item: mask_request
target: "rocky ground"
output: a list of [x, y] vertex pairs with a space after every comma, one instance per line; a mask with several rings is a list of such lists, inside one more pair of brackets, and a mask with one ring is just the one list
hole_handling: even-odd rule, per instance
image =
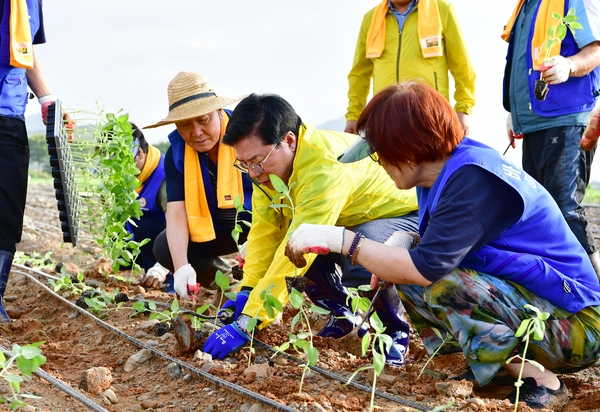
[[[49, 185], [30, 185], [23, 240], [18, 248], [26, 255], [18, 261], [53, 275], [62, 264], [71, 277], [83, 272], [87, 284], [113, 297], [117, 291], [126, 293], [129, 299], [118, 311], [113, 303], [101, 315], [101, 321], [72, 305], [78, 297], [76, 293], [60, 291], [63, 301], [42, 287], [48, 284], [46, 276], [27, 277], [25, 268], [14, 266], [6, 296], [7, 308], [13, 322], [0, 325], [0, 345], [6, 348], [43, 341], [42, 350], [48, 361], [41, 367], [44, 371], [75, 389], [99, 406], [83, 406], [79, 399], [67, 395], [45, 380], [36, 377], [21, 384], [21, 391], [41, 396], [20, 410], [41, 411], [79, 411], [90, 410], [129, 411], [259, 411], [266, 410], [341, 411], [367, 411], [371, 393], [345, 384], [319, 372], [310, 372], [303, 382], [302, 394], [298, 392], [303, 370], [290, 359], [278, 356], [258, 345], [244, 349], [224, 362], [208, 360], [196, 351], [205, 338], [182, 341], [186, 328], [184, 324], [158, 337], [156, 321], [150, 321], [147, 315], [133, 316], [132, 303], [141, 299], [171, 304], [174, 296], [158, 291], [148, 291], [136, 285], [137, 276], [121, 273], [125, 281], [109, 275], [110, 269], [99, 248], [90, 241], [82, 238], [77, 247], [62, 243], [53, 188]], [[492, 385], [481, 388], [466, 382], [452, 382], [445, 379], [465, 371], [466, 363], [460, 354], [436, 356], [426, 367], [421, 377], [427, 358], [419, 338], [413, 337], [407, 366], [402, 368], [386, 368], [377, 381], [377, 390], [402, 403], [376, 395], [374, 403], [382, 411], [413, 411], [421, 407], [425, 410], [455, 402], [450, 411], [509, 411], [514, 409], [505, 398], [513, 387]], [[595, 366], [579, 373], [562, 376], [572, 395], [563, 411], [600, 411], [600, 368]], [[338, 341], [317, 338], [315, 343], [319, 351], [319, 369], [347, 377], [359, 368], [373, 362], [371, 357], [361, 358], [349, 353], [349, 348]], [[294, 309], [288, 307], [280, 322], [260, 332], [256, 338], [272, 346], [286, 342]], [[181, 303], [182, 308], [192, 310], [205, 303], [215, 302], [217, 294], [204, 288], [197, 303]], [[360, 372], [354, 380], [368, 388], [372, 383], [372, 373]], [[278, 407], [247, 395], [239, 388], [285, 406]], [[596, 228], [600, 212], [592, 206], [588, 213]], [[313, 328], [318, 329], [325, 321], [325, 316], [312, 316]], [[10, 396], [7, 385], [0, 378], [0, 396]], [[518, 410], [527, 411], [528, 407], [522, 406]]]

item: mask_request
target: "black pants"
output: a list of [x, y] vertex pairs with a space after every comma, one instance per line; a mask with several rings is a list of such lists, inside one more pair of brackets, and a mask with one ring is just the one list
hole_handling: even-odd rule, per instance
[[133, 232], [136, 241], [141, 241], [145, 239], [149, 239], [151, 240], [140, 248], [140, 252], [135, 261], [144, 269], [145, 273], [154, 266], [157, 261], [153, 252], [154, 243], [157, 236], [165, 230], [166, 223], [162, 220], [161, 220], [146, 216], [142, 216], [139, 220], [137, 219], [134, 220], [137, 226], [131, 225], [127, 227]]
[[17, 243], [21, 242], [21, 237], [27, 190], [29, 157], [29, 145], [25, 122], [19, 119], [0, 116], [0, 170], [2, 174], [0, 181], [0, 250], [15, 252]]
[[523, 140], [523, 169], [546, 188], [558, 205], [571, 229], [588, 254], [596, 252], [596, 246], [592, 231], [585, 216], [585, 211], [581, 204], [587, 187], [589, 183], [593, 157], [596, 149], [588, 152], [580, 148], [579, 144], [584, 128], [580, 126], [564, 126], [547, 129], [525, 134]]

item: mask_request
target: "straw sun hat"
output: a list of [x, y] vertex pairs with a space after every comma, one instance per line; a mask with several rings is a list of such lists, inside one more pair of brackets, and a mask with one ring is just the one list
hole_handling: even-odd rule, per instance
[[200, 74], [192, 72], [179, 72], [168, 85], [168, 91], [169, 111], [167, 117], [153, 125], [145, 126], [144, 129], [154, 128], [181, 121], [198, 117], [229, 105], [240, 101], [244, 97], [230, 98], [217, 96], [205, 78]]

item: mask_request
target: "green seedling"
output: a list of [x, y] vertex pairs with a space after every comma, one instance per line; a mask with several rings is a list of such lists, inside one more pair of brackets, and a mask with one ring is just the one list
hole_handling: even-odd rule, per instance
[[560, 14], [556, 12], [552, 12], [552, 18], [556, 20], [556, 24], [550, 27], [547, 32], [548, 38], [544, 43], [543, 46], [545, 53], [545, 60], [549, 60], [551, 50], [554, 46], [561, 43], [564, 39], [568, 29], [575, 38], [575, 30], [579, 29], [583, 29], [583, 27], [578, 21], [575, 8], [570, 8], [564, 17]]
[[13, 343], [11, 356], [7, 359], [4, 353], [0, 350], [0, 377], [6, 381], [11, 391], [11, 397], [0, 397], [0, 403], [11, 403], [10, 409], [15, 410], [23, 406], [27, 406], [27, 403], [22, 400], [23, 398], [36, 399], [41, 399], [38, 396], [20, 393], [20, 384], [24, 381], [23, 377], [11, 371], [12, 366], [16, 365], [21, 374], [30, 377], [40, 366], [46, 362], [46, 358], [42, 354], [40, 347], [45, 342], [38, 342], [22, 347]]
[[[219, 313], [223, 303], [223, 298], [226, 297], [230, 300], [236, 301], [236, 294], [227, 290], [230, 288], [230, 282], [228, 277], [224, 275], [221, 270], [217, 270], [215, 277], [215, 284], [219, 287], [220, 291], [220, 297], [218, 305], [215, 309], [215, 313]], [[217, 326], [218, 316], [215, 316], [214, 325], [216, 329]]]
[[53, 288], [54, 292], [62, 290], [66, 290], [71, 293], [77, 295], [81, 295], [84, 291], [94, 289], [84, 283], [84, 276], [83, 272], [78, 272], [75, 281], [70, 277], [66, 273], [66, 269], [63, 265], [60, 270], [61, 270], [61, 276], [57, 280], [49, 279], [48, 281]]
[[[311, 366], [315, 366], [318, 360], [318, 350], [314, 347], [313, 334], [310, 324], [309, 317], [310, 313], [323, 314], [329, 314], [329, 311], [320, 307], [313, 305], [310, 301], [304, 299], [304, 295], [293, 287], [289, 296], [290, 303], [298, 312], [291, 321], [291, 333], [288, 334], [289, 339], [281, 345], [275, 347], [276, 352], [273, 356], [292, 347], [299, 353], [305, 353], [307, 362], [301, 365], [303, 371], [300, 383], [299, 394], [302, 393], [303, 382], [307, 372]], [[296, 333], [297, 326], [299, 326], [299, 331]]]
[[44, 269], [52, 269], [55, 263], [53, 259], [51, 258], [52, 252], [48, 252], [42, 256], [35, 252], [31, 255], [27, 255], [21, 251], [16, 251], [13, 258], [13, 262], [16, 263], [36, 268], [41, 270]]
[[150, 312], [149, 318], [150, 320], [155, 319], [162, 323], [172, 323], [175, 318], [182, 313], [177, 298], [172, 301], [170, 310], [165, 309], [160, 311], [157, 307], [156, 302], [152, 301], [137, 301], [133, 304], [132, 308], [137, 312], [131, 316], [135, 316], [149, 312]]
[[249, 350], [250, 354], [248, 360], [248, 367], [251, 367], [251, 357], [255, 352], [253, 344], [255, 333], [260, 320], [258, 317], [259, 312], [264, 309], [270, 317], [274, 318], [276, 314], [275, 311], [282, 312], [284, 307], [282, 305], [270, 291], [276, 286], [273, 284], [260, 292], [260, 298], [263, 302], [262, 307], [258, 309], [253, 318], [249, 319], [247, 329], [250, 333], [251, 340], [250, 341]]
[[443, 337], [441, 332], [439, 329], [435, 328], [431, 328], [436, 335], [439, 339], [443, 340], [430, 357], [429, 356], [426, 362], [421, 369], [421, 370], [418, 375], [417, 379], [419, 379], [427, 367], [430, 362], [433, 362], [433, 359], [438, 353], [441, 349], [452, 337], [449, 333], [446, 333], [445, 337]]
[[386, 357], [384, 356], [390, 349], [393, 343], [392, 338], [384, 333], [386, 328], [375, 311], [371, 316], [370, 321], [370, 325], [374, 332], [368, 331], [363, 337], [361, 342], [362, 348], [362, 356], [366, 356], [367, 352], [370, 347], [373, 358], [372, 365], [363, 366], [354, 372], [347, 380], [346, 385], [350, 383], [359, 372], [367, 370], [373, 369], [373, 380], [369, 411], [375, 410], [374, 399], [376, 384], [377, 377], [384, 371]]
[[525, 363], [527, 362], [536, 367], [542, 372], [545, 370], [544, 366], [537, 362], [526, 358], [527, 351], [531, 338], [538, 341], [542, 341], [545, 333], [545, 322], [550, 316], [548, 312], [541, 312], [537, 307], [527, 304], [523, 307], [530, 310], [535, 313], [535, 317], [523, 319], [514, 337], [522, 337], [522, 342], [524, 343], [523, 356], [517, 355], [510, 358], [506, 361], [507, 364], [511, 363], [516, 359], [521, 359], [521, 364], [517, 381], [515, 382], [516, 390], [516, 397], [514, 407], [514, 411], [516, 412], [518, 408], [520, 389], [523, 383], [522, 376]]

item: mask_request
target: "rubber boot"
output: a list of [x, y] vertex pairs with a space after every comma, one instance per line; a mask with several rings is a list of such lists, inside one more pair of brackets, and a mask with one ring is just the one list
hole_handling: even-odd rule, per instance
[[[335, 273], [335, 265], [331, 262], [326, 262], [320, 265], [314, 262], [304, 276], [306, 280], [305, 293], [314, 304], [330, 311], [331, 315], [327, 324], [318, 332], [317, 336], [337, 338], [340, 338], [350, 333], [358, 323], [362, 320], [360, 316], [354, 315], [350, 307], [346, 302], [347, 296], [347, 290], [342, 286], [340, 278]], [[361, 338], [368, 330], [368, 324], [363, 324], [358, 332]]]
[[589, 255], [588, 255], [597, 276], [600, 280], [600, 253], [597, 251], [593, 253]]
[[197, 282], [203, 287], [209, 289], [216, 289], [217, 287], [214, 281], [217, 270], [221, 270], [221, 272], [225, 274], [231, 270], [231, 267], [226, 264], [219, 256], [204, 257], [198, 262], [193, 265], [197, 275]]
[[8, 280], [9, 275], [12, 264], [14, 254], [11, 252], [0, 250], [0, 323], [10, 322], [10, 319], [4, 307], [4, 299], [3, 299]]
[[[375, 311], [386, 328], [384, 333], [392, 338], [393, 343], [389, 351], [386, 355], [386, 363], [393, 366], [403, 366], [405, 362], [406, 353], [408, 349], [410, 329], [410, 326], [405, 319], [405, 311], [397, 290], [394, 286], [388, 286], [380, 292], [373, 306]], [[371, 291], [367, 292], [360, 292], [362, 296], [372, 299], [375, 295], [376, 291]]]

